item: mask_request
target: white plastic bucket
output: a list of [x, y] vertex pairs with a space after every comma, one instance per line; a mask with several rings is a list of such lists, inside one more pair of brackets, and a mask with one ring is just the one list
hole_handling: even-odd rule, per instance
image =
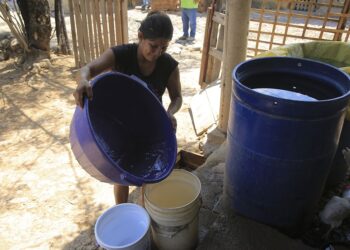
[[116, 205], [105, 211], [98, 219], [95, 225], [95, 235], [97, 243], [103, 248], [109, 250], [139, 250], [150, 249], [150, 217], [144, 208], [136, 204], [128, 203]]
[[166, 179], [158, 183], [145, 185], [145, 207], [149, 214], [152, 220], [152, 231], [153, 241], [159, 250], [183, 250], [192, 249], [197, 245], [198, 237], [198, 216], [201, 205], [201, 198], [200, 194], [201, 188], [201, 183], [197, 176], [187, 171], [179, 169], [175, 169]]

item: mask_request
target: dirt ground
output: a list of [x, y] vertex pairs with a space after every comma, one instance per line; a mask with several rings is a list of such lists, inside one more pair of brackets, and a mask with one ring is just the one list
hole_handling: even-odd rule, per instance
[[[97, 249], [93, 232], [94, 223], [100, 214], [106, 209], [114, 205], [114, 198], [112, 194], [112, 185], [100, 182], [87, 174], [76, 161], [70, 149], [69, 136], [69, 127], [75, 106], [72, 94], [75, 88], [75, 75], [77, 71], [73, 56], [62, 56], [52, 55], [50, 62], [40, 66], [35, 70], [22, 69], [14, 64], [14, 59], [0, 63], [0, 185], [0, 249]], [[184, 104], [180, 112], [176, 116], [179, 124], [177, 134], [179, 147], [190, 147], [194, 150], [198, 150], [198, 140], [194, 132], [188, 110], [190, 99], [199, 89], [198, 82], [201, 53], [200, 48], [202, 44], [205, 21], [205, 15], [201, 13], [197, 20], [197, 40], [195, 44], [184, 46], [174, 43], [169, 47], [169, 51], [180, 63], [181, 78]], [[146, 14], [138, 10], [129, 10], [129, 31], [130, 41], [135, 41], [137, 27]], [[174, 22], [174, 38], [181, 36], [181, 14], [174, 12], [169, 14]], [[0, 23], [0, 34], [7, 31], [5, 26]], [[165, 105], [170, 101], [166, 98]]]

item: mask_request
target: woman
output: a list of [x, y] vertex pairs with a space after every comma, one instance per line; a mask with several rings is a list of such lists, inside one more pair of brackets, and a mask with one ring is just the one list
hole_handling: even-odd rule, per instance
[[[130, 75], [134, 75], [143, 80], [157, 97], [162, 101], [162, 96], [167, 88], [171, 102], [166, 110], [176, 131], [177, 124], [174, 115], [180, 108], [182, 104], [182, 100], [180, 78], [178, 66], [178, 62], [165, 52], [173, 36], [173, 27], [170, 18], [165, 14], [161, 12], [150, 12], [147, 16], [141, 23], [138, 33], [139, 44], [131, 44], [121, 45], [110, 48], [106, 51], [98, 58], [85, 66], [81, 69], [77, 87], [74, 93], [77, 106], [83, 107], [83, 96], [86, 95], [89, 99], [93, 99], [93, 93], [89, 80], [93, 77], [107, 70], [115, 70]], [[127, 202], [129, 191], [129, 187], [115, 184], [114, 189], [115, 199], [117, 204]]]

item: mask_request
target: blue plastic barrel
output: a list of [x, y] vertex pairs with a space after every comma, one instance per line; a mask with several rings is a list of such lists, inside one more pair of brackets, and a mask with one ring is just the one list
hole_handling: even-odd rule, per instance
[[349, 102], [350, 84], [348, 75], [334, 67], [327, 64], [311, 60], [286, 57], [270, 57], [249, 60], [238, 65], [233, 72], [233, 89], [228, 130], [228, 155], [226, 164], [225, 183], [225, 192], [228, 198], [228, 202], [236, 213], [276, 227], [292, 234], [300, 232], [307, 226], [317, 206], [323, 190], [338, 143], [345, 115], [345, 109]]
[[348, 171], [349, 171], [349, 167], [345, 159], [343, 154], [343, 150], [348, 147], [349, 149], [350, 147], [350, 120], [346, 119], [345, 119], [341, 133], [337, 150], [331, 166], [331, 168], [326, 184], [325, 191], [327, 191], [340, 185], [346, 179]]
[[147, 88], [146, 84], [137, 78], [114, 72], [109, 72], [98, 76], [92, 80], [93, 97], [92, 101], [85, 99], [83, 109], [77, 107], [74, 114], [70, 129], [70, 140], [72, 150], [78, 162], [90, 175], [103, 182], [140, 186], [144, 183], [153, 183], [161, 181], [170, 174], [175, 164], [177, 151], [177, 147], [175, 135], [171, 122], [161, 103], [153, 93]]

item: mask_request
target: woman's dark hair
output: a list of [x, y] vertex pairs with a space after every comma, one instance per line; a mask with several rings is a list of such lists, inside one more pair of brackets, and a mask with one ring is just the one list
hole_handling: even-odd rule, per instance
[[143, 33], [143, 37], [146, 39], [154, 39], [161, 38], [169, 40], [171, 40], [173, 35], [173, 26], [171, 21], [168, 15], [163, 12], [157, 11], [151, 11], [141, 23], [139, 30], [139, 31]]

